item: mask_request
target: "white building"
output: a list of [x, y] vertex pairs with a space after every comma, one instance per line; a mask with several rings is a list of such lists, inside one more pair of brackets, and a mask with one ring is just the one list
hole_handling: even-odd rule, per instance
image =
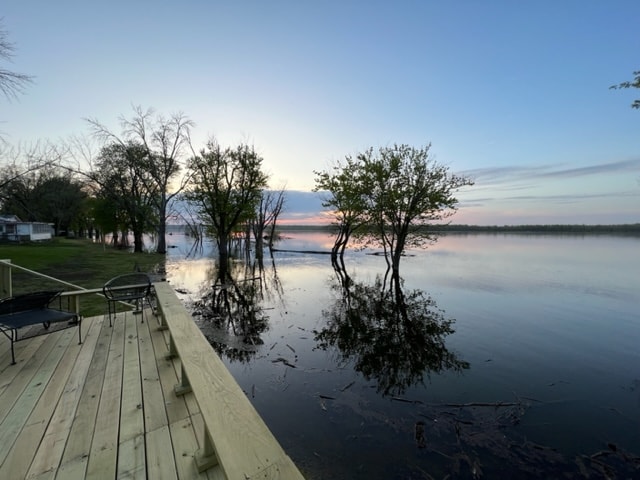
[[0, 241], [33, 241], [50, 240], [53, 235], [53, 229], [51, 224], [43, 222], [24, 222], [14, 215], [0, 215]]

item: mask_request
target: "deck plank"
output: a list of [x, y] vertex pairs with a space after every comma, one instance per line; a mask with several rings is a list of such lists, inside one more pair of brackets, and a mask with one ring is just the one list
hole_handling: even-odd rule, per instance
[[147, 477], [145, 456], [145, 444], [144, 433], [120, 443], [118, 447], [117, 479], [124, 479], [145, 480]]
[[3, 340], [0, 340], [0, 345], [6, 347], [0, 357], [0, 396], [7, 387], [11, 385], [13, 381], [21, 372], [25, 362], [33, 357], [36, 351], [41, 348], [42, 344], [47, 340], [47, 336], [40, 336], [24, 342], [20, 342], [16, 345], [15, 354], [16, 365], [11, 365], [10, 341], [2, 336]]
[[64, 451], [57, 477], [62, 480], [84, 479], [93, 436], [101, 393], [113, 331], [103, 316], [98, 319], [91, 319], [92, 322], [96, 322], [99, 327], [98, 337], [91, 360], [86, 380], [82, 390], [79, 404]]
[[[145, 431], [150, 432], [168, 426], [168, 421], [167, 414], [164, 402], [164, 396], [158, 370], [157, 357], [152, 338], [152, 331], [157, 329], [157, 324], [152, 316], [151, 321], [145, 321], [145, 323], [139, 325], [138, 334], [140, 361], [140, 373], [142, 380], [142, 393], [144, 401], [144, 421]], [[166, 346], [162, 346], [162, 355], [166, 355]]]
[[117, 465], [120, 404], [122, 388], [122, 382], [124, 355], [124, 341], [125, 321], [114, 321], [113, 326], [113, 333], [107, 361], [106, 368], [95, 425], [95, 432], [91, 446], [87, 468], [87, 477], [94, 478], [115, 478]]
[[[55, 348], [60, 333], [56, 333], [45, 337], [36, 337], [45, 339], [40, 345], [23, 364], [18, 363], [10, 367], [2, 377], [2, 383], [9, 382], [9, 383], [0, 396], [0, 423], [4, 420], [9, 411], [13, 408], [14, 404], [20, 397], [24, 390], [35, 375], [40, 371], [43, 364], [48, 357], [49, 353]], [[24, 343], [31, 342], [26, 340]]]
[[[0, 469], [0, 478], [24, 478], [26, 474], [31, 478], [57, 469], [79, 401], [82, 388], [85, 381], [89, 363], [94, 350], [99, 327], [90, 324], [81, 347], [75, 345], [72, 339], [65, 356], [74, 361], [66, 366], [68, 379], [63, 383], [55, 378], [61, 371], [59, 366], [47, 389], [17, 439], [5, 462]], [[35, 443], [39, 443], [39, 448], [36, 453], [31, 446]], [[73, 351], [79, 349], [79, 354]]]
[[175, 461], [170, 430], [168, 424], [146, 433], [147, 470], [148, 479], [167, 480], [177, 480], [178, 478]]
[[50, 335], [55, 342], [54, 348], [49, 353], [36, 373], [16, 401], [0, 425], [0, 443], [3, 447], [0, 451], [0, 459], [3, 464], [14, 443], [45, 390], [49, 382], [56, 372], [56, 368], [63, 357], [67, 347], [75, 332], [68, 330]]
[[[144, 415], [140, 363], [140, 354], [138, 344], [138, 327], [139, 321], [135, 315], [129, 315], [125, 320], [125, 331], [124, 364], [121, 399], [117, 478], [146, 478], [144, 430]], [[140, 330], [147, 328], [142, 323]]]
[[179, 478], [200, 479], [208, 479], [207, 472], [199, 473], [197, 469], [194, 459], [194, 453], [198, 448], [198, 443], [191, 419], [185, 418], [172, 423], [171, 422], [170, 429], [175, 451], [176, 465]]

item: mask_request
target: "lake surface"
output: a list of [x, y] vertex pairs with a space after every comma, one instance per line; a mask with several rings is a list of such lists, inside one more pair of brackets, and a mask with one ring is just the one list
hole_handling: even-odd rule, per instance
[[[276, 437], [308, 478], [331, 479], [528, 478], [556, 478], [565, 475], [605, 478], [612, 473], [628, 479], [640, 472], [640, 238], [631, 236], [491, 234], [446, 234], [426, 250], [409, 252], [402, 262], [402, 309], [394, 296], [385, 296], [378, 278], [384, 278], [386, 261], [369, 250], [347, 252], [343, 269], [334, 270], [328, 255], [281, 251], [265, 256], [263, 268], [237, 260], [232, 264], [231, 279], [215, 284], [218, 268], [211, 242], [193, 250], [187, 237], [171, 235], [166, 276], [191, 309], [205, 315], [194, 317]], [[286, 233], [277, 249], [307, 251], [329, 250], [333, 240], [325, 233]], [[235, 313], [232, 322], [224, 314], [224, 307]]]

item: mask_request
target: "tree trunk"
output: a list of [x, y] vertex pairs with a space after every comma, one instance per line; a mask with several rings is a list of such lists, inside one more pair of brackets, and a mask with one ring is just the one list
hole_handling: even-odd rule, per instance
[[218, 236], [218, 245], [219, 253], [221, 260], [227, 260], [229, 252], [229, 236], [225, 233], [220, 233]]
[[142, 253], [144, 244], [143, 243], [143, 233], [135, 230], [134, 235], [134, 253]]
[[159, 223], [157, 231], [158, 239], [156, 253], [161, 254], [166, 254], [166, 216], [167, 204], [166, 195], [163, 191], [160, 202], [159, 217]]

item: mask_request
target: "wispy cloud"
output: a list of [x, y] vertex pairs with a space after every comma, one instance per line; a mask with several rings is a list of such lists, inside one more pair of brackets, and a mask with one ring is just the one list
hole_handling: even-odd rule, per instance
[[632, 159], [614, 162], [605, 163], [582, 167], [572, 168], [543, 173], [539, 176], [546, 178], [552, 177], [556, 178], [577, 177], [589, 175], [595, 175], [617, 173], [640, 173], [640, 158]]
[[640, 158], [623, 160], [573, 168], [563, 168], [559, 165], [519, 166], [491, 167], [467, 170], [460, 173], [473, 179], [477, 185], [496, 185], [538, 179], [559, 179], [574, 178], [593, 175], [631, 173], [640, 174]]

